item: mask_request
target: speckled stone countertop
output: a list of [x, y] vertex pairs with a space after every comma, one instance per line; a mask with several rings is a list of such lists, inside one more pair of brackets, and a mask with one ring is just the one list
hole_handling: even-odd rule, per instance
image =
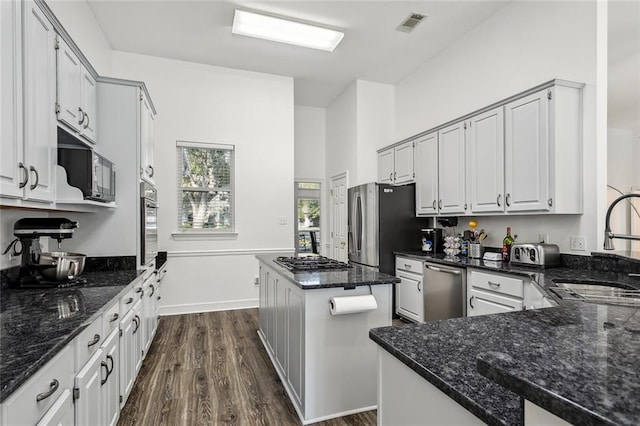
[[301, 288], [305, 290], [325, 288], [337, 288], [341, 287], [349, 289], [365, 285], [374, 285], [389, 284], [400, 282], [398, 278], [379, 272], [374, 268], [352, 264], [351, 268], [340, 270], [306, 271], [302, 272], [293, 272], [277, 264], [273, 261], [279, 256], [275, 255], [256, 255], [257, 259], [275, 270], [284, 277]]
[[403, 256], [454, 266], [479, 269], [530, 277], [557, 303], [558, 307], [501, 314], [453, 319], [370, 330], [370, 338], [478, 417], [489, 424], [523, 424], [522, 397], [526, 398], [572, 423], [581, 424], [638, 424], [640, 414], [640, 310], [633, 308], [560, 300], [549, 288], [560, 282], [622, 283], [640, 289], [640, 278], [629, 277], [627, 269], [600, 263], [602, 259], [596, 254], [592, 257], [570, 256], [563, 267], [543, 269], [488, 263], [474, 259], [446, 259], [442, 256], [431, 257], [420, 253], [396, 253]]
[[30, 377], [94, 320], [121, 295], [142, 276], [143, 270], [120, 270], [119, 271], [89, 272], [81, 275], [88, 282], [78, 286], [63, 288], [33, 289], [19, 289], [3, 288], [0, 301], [0, 400], [1, 402]]
[[[539, 406], [574, 424], [587, 425], [605, 424], [616, 425], [637, 425], [640, 421], [640, 310], [635, 308], [574, 302], [567, 302], [555, 308], [519, 312], [511, 314], [493, 316], [493, 324], [501, 327], [500, 342], [494, 341], [492, 349], [478, 353], [477, 367], [482, 374]], [[510, 344], [524, 337], [522, 344]], [[484, 336], [490, 339], [497, 336]]]

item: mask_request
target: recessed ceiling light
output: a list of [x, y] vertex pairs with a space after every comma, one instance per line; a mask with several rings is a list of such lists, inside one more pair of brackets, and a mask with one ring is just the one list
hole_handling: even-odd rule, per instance
[[414, 30], [427, 16], [422, 14], [416, 13], [412, 13], [398, 26], [396, 30], [399, 31], [408, 33]]
[[232, 33], [305, 47], [332, 52], [343, 38], [344, 33], [330, 29], [293, 21], [287, 19], [260, 14], [236, 9], [233, 22]]

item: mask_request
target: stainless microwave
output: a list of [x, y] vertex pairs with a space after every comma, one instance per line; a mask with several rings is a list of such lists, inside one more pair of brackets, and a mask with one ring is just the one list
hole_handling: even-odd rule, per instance
[[116, 193], [116, 172], [114, 163], [103, 157], [94, 151], [90, 149], [78, 146], [58, 146], [58, 165], [62, 166], [66, 171], [68, 184], [81, 190], [85, 199], [103, 202], [108, 202], [115, 201]]

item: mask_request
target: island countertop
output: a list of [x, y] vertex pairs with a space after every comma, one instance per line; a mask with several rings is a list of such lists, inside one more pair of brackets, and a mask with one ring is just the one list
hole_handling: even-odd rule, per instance
[[317, 270], [298, 272], [293, 272], [285, 268], [274, 262], [278, 255], [256, 255], [257, 259], [276, 271], [291, 282], [305, 290], [325, 288], [341, 288], [349, 289], [366, 285], [375, 285], [390, 284], [400, 282], [399, 278], [379, 272], [376, 268], [364, 266], [356, 264], [350, 264], [351, 267], [347, 269], [331, 270]]
[[[142, 276], [143, 270], [120, 270], [118, 271], [94, 272], [83, 273], [82, 278], [86, 279], [86, 284], [64, 288], [28, 289], [16, 289], [2, 288], [0, 315], [0, 402], [6, 398], [77, 336], [115, 300], [121, 295]], [[77, 310], [59, 313], [59, 308], [71, 302]]]

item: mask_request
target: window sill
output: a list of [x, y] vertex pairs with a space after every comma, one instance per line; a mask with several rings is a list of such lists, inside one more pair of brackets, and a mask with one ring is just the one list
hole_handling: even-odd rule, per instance
[[182, 232], [173, 232], [171, 235], [174, 240], [235, 240], [238, 236], [238, 232], [227, 232], [187, 231]]

